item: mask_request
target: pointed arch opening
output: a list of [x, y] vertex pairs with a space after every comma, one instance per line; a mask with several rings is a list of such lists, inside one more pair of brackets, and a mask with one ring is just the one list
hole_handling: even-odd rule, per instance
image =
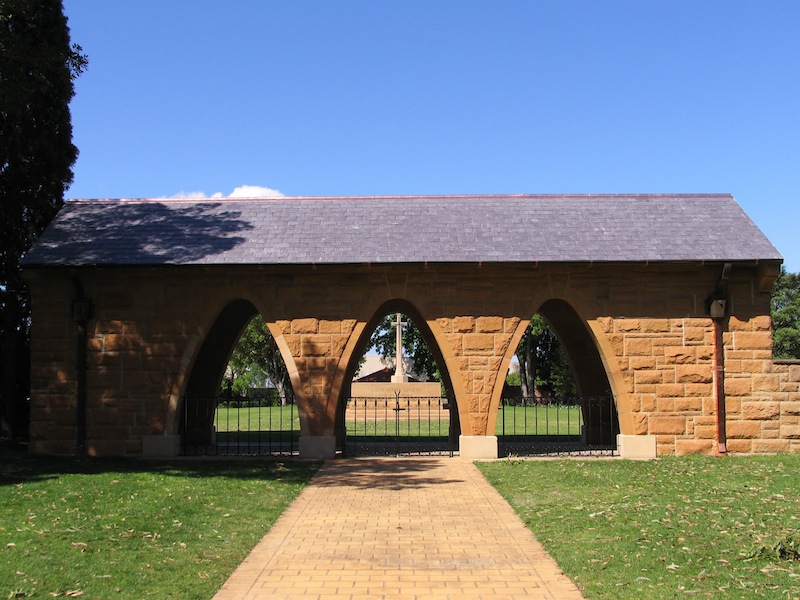
[[[337, 444], [345, 455], [451, 454], [457, 450], [460, 431], [460, 424], [453, 386], [443, 355], [428, 324], [416, 308], [407, 301], [397, 299], [385, 303], [378, 308], [364, 328], [347, 367], [336, 414]], [[400, 332], [400, 359], [398, 363], [397, 344], [398, 328]]]
[[298, 450], [299, 421], [291, 382], [282, 354], [265, 321], [253, 304], [246, 300], [234, 300], [223, 309], [214, 322], [199, 349], [188, 377], [182, 404], [180, 430], [184, 454], [251, 455], [294, 454]]
[[612, 453], [616, 448], [616, 437], [619, 432], [619, 420], [611, 386], [598, 349], [586, 324], [569, 303], [560, 299], [551, 299], [542, 304], [527, 326], [506, 377], [496, 429], [502, 454], [532, 454], [556, 452], [573, 452]]

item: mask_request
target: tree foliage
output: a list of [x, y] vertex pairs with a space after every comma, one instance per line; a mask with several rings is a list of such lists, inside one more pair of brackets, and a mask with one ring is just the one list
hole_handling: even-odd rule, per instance
[[800, 274], [788, 273], [783, 269], [774, 286], [771, 301], [771, 314], [774, 332], [774, 348], [773, 353], [775, 358], [794, 359], [800, 359]]
[[73, 179], [72, 167], [79, 152], [73, 144], [69, 103], [74, 94], [73, 81], [86, 67], [87, 59], [79, 46], [72, 44], [61, 0], [0, 0], [0, 356], [2, 364], [2, 383], [0, 387], [0, 434], [18, 436], [27, 435], [27, 398], [29, 391], [29, 362], [28, 339], [30, 320], [30, 303], [21, 274], [20, 259], [62, 205], [65, 191]]
[[[558, 397], [572, 397], [577, 393], [573, 373], [559, 340], [541, 316], [535, 315], [532, 319], [517, 350], [517, 357], [520, 364], [520, 374], [516, 377], [512, 375], [510, 385], [520, 385], [524, 396], [547, 395], [554, 395]], [[407, 315], [401, 315], [408, 324], [403, 331], [403, 345], [405, 354], [412, 359], [415, 372], [426, 377], [430, 380], [441, 380], [436, 362], [419, 329]], [[369, 349], [375, 349], [387, 363], [392, 364], [396, 355], [396, 339], [395, 326], [396, 314], [392, 313], [383, 318], [370, 339]]]
[[554, 396], [560, 398], [573, 397], [577, 392], [573, 373], [560, 342], [543, 317], [536, 313], [531, 320], [521, 340], [516, 353], [520, 368], [519, 375], [519, 383], [524, 397], [545, 396]]
[[262, 317], [258, 314], [249, 323], [242, 334], [229, 360], [226, 384], [238, 395], [244, 395], [252, 388], [265, 387], [268, 381], [274, 385], [283, 405], [293, 402], [293, 391], [288, 371], [275, 341]]
[[[408, 323], [403, 328], [402, 339], [404, 355], [412, 359], [414, 372], [430, 381], [440, 381], [441, 379], [435, 359], [419, 329], [407, 315], [402, 315], [402, 321]], [[367, 350], [374, 349], [388, 364], [394, 364], [396, 357], [396, 331], [395, 327], [396, 313], [391, 313], [383, 318], [372, 335]]]

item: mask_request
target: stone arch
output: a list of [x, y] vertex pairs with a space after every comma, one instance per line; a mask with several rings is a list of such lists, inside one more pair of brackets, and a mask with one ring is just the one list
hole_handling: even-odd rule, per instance
[[[618, 409], [616, 405], [617, 393], [612, 384], [613, 378], [607, 371], [610, 362], [589, 323], [578, 312], [569, 301], [559, 298], [550, 298], [541, 303], [536, 313], [542, 316], [559, 339], [571, 367], [579, 395], [586, 398], [606, 399], [593, 410], [584, 409], [584, 418], [587, 425], [586, 435], [591, 443], [613, 443], [616, 435], [619, 431]], [[528, 324], [528, 320], [521, 321], [509, 347], [504, 363], [506, 370]], [[496, 408], [490, 412], [495, 418], [500, 399], [500, 390], [495, 390], [492, 406]]]
[[[613, 398], [617, 421], [615, 425], [619, 433], [629, 434], [633, 432], [631, 400], [625, 376], [620, 366], [618, 355], [614, 350], [607, 334], [605, 322], [613, 320], [598, 311], [598, 307], [583, 294], [565, 290], [564, 295], [556, 295], [541, 302], [536, 312], [542, 315], [560, 339], [575, 374], [579, 393], [584, 395], [608, 393]], [[568, 348], [564, 340], [564, 335], [571, 335], [576, 337]], [[583, 377], [579, 378], [578, 370], [588, 369]]]
[[355, 375], [358, 365], [358, 359], [364, 354], [373, 331], [385, 316], [392, 313], [401, 313], [409, 316], [418, 327], [440, 370], [443, 385], [450, 401], [457, 409], [451, 409], [451, 423], [458, 430], [460, 426], [460, 410], [458, 401], [460, 380], [452, 378], [450, 372], [453, 362], [452, 354], [441, 333], [437, 335], [435, 322], [430, 324], [412, 302], [401, 298], [393, 298], [382, 303], [373, 311], [372, 316], [359, 330], [352, 344], [348, 346], [342, 358], [346, 363], [346, 367], [340, 370], [342, 377], [336, 402], [336, 435], [338, 444], [344, 434], [344, 424], [346, 400], [350, 390], [350, 383]]
[[603, 365], [617, 412], [619, 433], [629, 435], [634, 433], [633, 413], [630, 394], [625, 382], [625, 376], [619, 366], [619, 359], [613, 350], [607, 335], [598, 320], [593, 320], [587, 322], [592, 339], [596, 345], [599, 357]]
[[[257, 314], [263, 314], [250, 300], [239, 298], [229, 302], [216, 316], [211, 325], [205, 328], [206, 332], [192, 358], [186, 374], [181, 403], [177, 412], [179, 421], [176, 428], [184, 437], [184, 442], [205, 444], [210, 442], [215, 406], [211, 406], [219, 392], [219, 386], [236, 343], [247, 325]], [[276, 336], [274, 327], [269, 327], [292, 377], [292, 385], [295, 386], [296, 372], [291, 355], [287, 351], [286, 343], [282, 335]]]
[[585, 322], [567, 301], [559, 299], [551, 299], [544, 302], [537, 311], [547, 322], [558, 337], [572, 367], [579, 394], [585, 396], [599, 396], [611, 394], [611, 386], [597, 346]]

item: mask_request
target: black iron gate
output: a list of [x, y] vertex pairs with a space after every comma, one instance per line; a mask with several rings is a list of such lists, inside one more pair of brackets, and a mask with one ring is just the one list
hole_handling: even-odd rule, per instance
[[617, 449], [616, 436], [619, 432], [618, 418], [614, 400], [610, 397], [543, 398], [524, 398], [502, 398], [497, 421], [496, 433], [499, 444], [499, 456], [523, 456], [555, 454], [614, 455]]
[[342, 452], [347, 456], [453, 455], [458, 445], [457, 417], [451, 420], [451, 403], [444, 397], [402, 397], [399, 393], [394, 396], [377, 398], [353, 397], [347, 400], [345, 415], [345, 437]]
[[[612, 455], [616, 454], [616, 436], [619, 432], [617, 410], [611, 397], [585, 398], [503, 398], [497, 418], [498, 451], [501, 457], [563, 454]], [[182, 455], [251, 456], [298, 455], [300, 432], [298, 410], [295, 404], [283, 405], [274, 397], [185, 397], [181, 430]], [[369, 398], [351, 398], [347, 400], [344, 423], [345, 435], [341, 448], [345, 456], [453, 455], [458, 450], [459, 426], [455, 404], [442, 397], [402, 397], [398, 394], [393, 397]]]
[[300, 429], [298, 411], [295, 404], [281, 404], [280, 399], [268, 395], [253, 397], [222, 396], [210, 397], [185, 397], [181, 436], [183, 455], [250, 456], [293, 455], [298, 454]]

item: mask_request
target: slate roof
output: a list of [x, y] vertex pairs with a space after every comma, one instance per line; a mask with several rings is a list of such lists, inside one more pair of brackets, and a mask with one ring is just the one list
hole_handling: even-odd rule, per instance
[[67, 202], [25, 258], [25, 266], [141, 265], [306, 264], [532, 262], [781, 261], [780, 254], [729, 194], [697, 195], [510, 195], [367, 197], [294, 197], [243, 199], [80, 200]]

